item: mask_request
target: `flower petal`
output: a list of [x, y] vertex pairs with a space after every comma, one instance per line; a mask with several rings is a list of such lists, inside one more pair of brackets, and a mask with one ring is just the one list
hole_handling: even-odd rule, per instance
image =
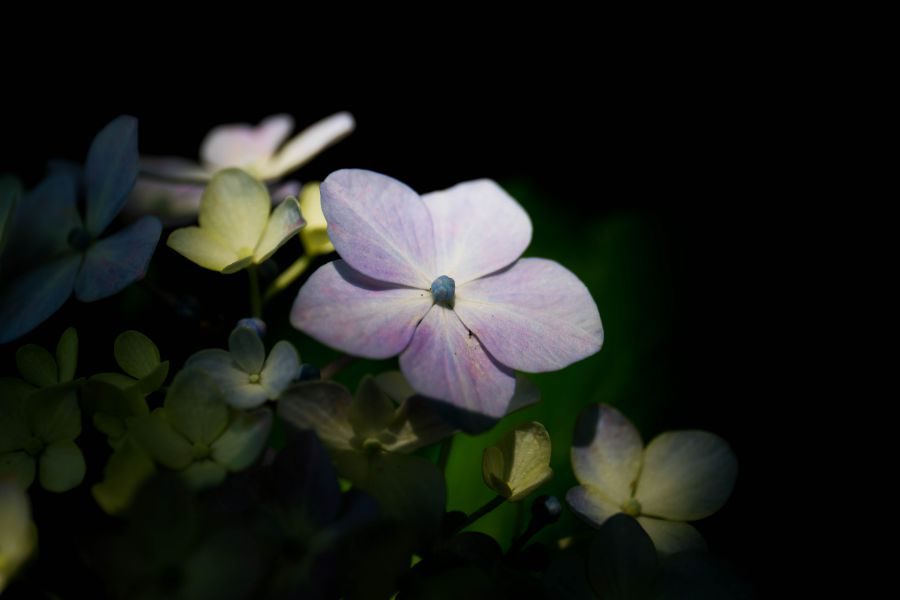
[[423, 195], [422, 199], [429, 211], [433, 222], [436, 252], [436, 273], [447, 275], [455, 279], [457, 286], [508, 266], [520, 257], [530, 242], [532, 233], [532, 224], [527, 214], [515, 200], [493, 181], [483, 179], [459, 184], [449, 189]]
[[164, 156], [139, 156], [139, 171], [141, 175], [148, 175], [153, 177], [183, 181], [191, 181], [202, 182], [207, 181], [212, 177], [212, 172], [195, 162], [185, 158]]
[[160, 364], [160, 353], [155, 343], [142, 333], [131, 329], [120, 334], [114, 342], [114, 356], [117, 363], [124, 372], [136, 379], [141, 379], [151, 374]]
[[606, 520], [614, 515], [622, 512], [620, 506], [611, 500], [599, 489], [588, 484], [574, 487], [569, 490], [566, 495], [566, 501], [577, 515], [597, 527], [603, 524]]
[[290, 133], [294, 126], [293, 118], [285, 113], [266, 118], [257, 126], [246, 124], [231, 124], [218, 126], [209, 132], [202, 143], [200, 154], [202, 162], [207, 166], [217, 169], [229, 167], [248, 167], [266, 163]]
[[221, 398], [221, 391], [212, 378], [200, 370], [182, 370], [175, 378], [166, 396], [164, 403], [167, 418], [171, 424], [191, 442], [205, 444], [210, 444], [219, 437], [228, 424], [228, 410]]
[[204, 184], [172, 183], [142, 177], [137, 180], [124, 209], [129, 216], [137, 217], [149, 214], [158, 217], [166, 226], [177, 225], [183, 225], [196, 219], [199, 210]]
[[408, 348], [400, 356], [400, 368], [412, 387], [421, 393], [432, 398], [445, 401], [468, 412], [499, 419], [504, 415], [515, 390], [515, 376], [510, 369], [496, 362], [483, 348], [478, 338], [470, 333], [453, 311], [435, 304], [418, 326]]
[[201, 370], [215, 380], [224, 394], [224, 401], [233, 408], [244, 409], [253, 408], [264, 403], [268, 397], [268, 392], [262, 385], [250, 383], [248, 373], [238, 368], [232, 356], [229, 352], [219, 349], [211, 349], [198, 352], [188, 358], [185, 366]]
[[198, 265], [208, 269], [225, 273], [233, 273], [247, 266], [252, 263], [252, 255], [241, 259], [218, 234], [211, 230], [193, 226], [177, 229], [170, 234], [167, 240], [167, 245], [174, 250]]
[[143, 278], [149, 263], [158, 243], [162, 227], [160, 221], [154, 217], [147, 216], [108, 237], [97, 242], [87, 250], [84, 262], [75, 285], [75, 294], [80, 301], [89, 302], [105, 298], [117, 293], [132, 283]]
[[199, 490], [215, 486], [224, 481], [227, 473], [224, 467], [211, 460], [202, 460], [191, 464], [188, 468], [182, 471], [181, 475], [193, 489]]
[[330, 346], [357, 356], [376, 359], [387, 358], [398, 354], [408, 345], [417, 324], [429, 310], [433, 300], [429, 292], [397, 286], [373, 280], [352, 268], [345, 261], [339, 260], [321, 266], [303, 285], [292, 308], [291, 321], [294, 327]]
[[258, 374], [262, 370], [266, 356], [263, 343], [256, 331], [249, 326], [238, 326], [231, 333], [229, 337], [229, 349], [232, 357], [237, 366], [247, 374]]
[[88, 231], [95, 236], [100, 234], [120, 211], [136, 181], [138, 173], [138, 120], [130, 116], [119, 116], [103, 128], [93, 140], [85, 163], [86, 215], [85, 224]]
[[635, 496], [641, 504], [643, 514], [679, 521], [690, 521], [704, 518], [714, 513], [725, 503], [733, 488], [737, 473], [737, 460], [727, 443], [720, 437], [706, 431], [678, 431], [662, 433], [649, 443], [644, 453], [644, 462]]
[[137, 418], [130, 422], [129, 430], [142, 448], [146, 450], [157, 462], [171, 469], [184, 469], [192, 462], [192, 446], [183, 436], [176, 432], [160, 411], [156, 410], [153, 414]]
[[298, 384], [286, 391], [279, 401], [277, 411], [280, 418], [300, 430], [313, 430], [324, 445], [331, 449], [348, 450], [352, 448], [350, 441], [355, 434], [348, 420], [348, 412], [354, 397], [345, 387], [337, 383], [329, 381], [312, 381]]
[[637, 518], [637, 520], [653, 541], [657, 551], [661, 554], [672, 554], [686, 551], [706, 549], [706, 544], [699, 532], [692, 526], [686, 523], [669, 521], [642, 516]]
[[306, 226], [300, 231], [300, 237], [307, 254], [314, 255], [328, 254], [335, 251], [327, 232], [327, 223], [322, 208], [320, 186], [320, 182], [309, 182], [303, 185], [299, 201], [301, 212], [306, 222]]
[[44, 442], [49, 443], [74, 439], [81, 434], [81, 414], [75, 390], [64, 391], [35, 394], [26, 399], [26, 411], [32, 432]]
[[65, 383], [73, 380], [77, 366], [78, 354], [78, 339], [77, 330], [72, 327], [68, 327], [62, 334], [57, 344], [56, 351], [56, 361], [58, 365], [59, 373], [59, 381]]
[[355, 129], [355, 122], [351, 114], [344, 112], [340, 112], [315, 123], [302, 131], [289, 141], [268, 164], [261, 175], [265, 179], [277, 179], [301, 166], [323, 150], [350, 134]]
[[116, 514], [124, 511], [128, 508], [143, 482], [156, 472], [156, 465], [132, 438], [128, 437], [116, 450], [110, 457], [104, 469], [104, 477], [102, 481], [92, 486], [91, 491], [96, 501], [107, 514]]
[[502, 363], [512, 368], [528, 372], [538, 372], [558, 370], [597, 352], [602, 345], [603, 331], [598, 310], [586, 287], [576, 276], [556, 262], [535, 257], [517, 261], [512, 267], [494, 275], [479, 279], [457, 288], [455, 308], [460, 318], [482, 341], [488, 350]]
[[26, 344], [18, 349], [15, 356], [17, 368], [22, 377], [29, 383], [39, 388], [47, 387], [59, 383], [59, 371], [57, 363], [52, 354], [43, 347], [36, 344]]
[[273, 421], [272, 413], [267, 407], [249, 412], [236, 414], [227, 428], [219, 438], [211, 445], [211, 458], [230, 471], [240, 471], [250, 466], [260, 455], [266, 443]]
[[322, 208], [327, 220], [329, 236], [343, 259], [356, 270], [374, 279], [429, 290], [432, 282], [440, 273], [435, 273], [433, 229], [429, 212], [418, 195], [406, 185], [392, 178], [366, 170], [346, 169], [331, 173], [321, 185]]
[[519, 425], [514, 429], [506, 432], [496, 445], [486, 448], [483, 457], [483, 477], [486, 485], [505, 497], [510, 501], [517, 501], [525, 497], [548, 480], [553, 475], [550, 467], [551, 451], [551, 439], [543, 425], [537, 422], [528, 422]]
[[36, 467], [35, 466], [35, 460], [24, 451], [17, 451], [4, 454], [0, 454], [0, 476], [12, 475], [18, 483], [23, 489], [27, 489], [34, 480]]
[[275, 344], [270, 353], [260, 374], [260, 383], [268, 393], [271, 400], [277, 399], [299, 372], [300, 364], [300, 359], [294, 345], [283, 339]]
[[63, 257], [26, 274], [6, 285], [0, 295], [0, 344], [8, 342], [30, 331], [57, 311], [71, 295], [83, 256], [79, 254]]
[[296, 198], [287, 198], [274, 209], [269, 217], [266, 227], [255, 249], [254, 256], [254, 262], [260, 264], [269, 258], [279, 248], [285, 243], [301, 228], [306, 224], [301, 214], [299, 205]]
[[247, 173], [238, 169], [227, 169], [216, 174], [204, 190], [201, 202], [199, 217], [199, 224], [201, 228], [213, 230], [240, 258], [252, 255], [266, 227], [271, 206], [270, 198], [266, 187]]
[[79, 485], [83, 479], [86, 472], [86, 466], [83, 454], [79, 447], [72, 440], [63, 440], [51, 444], [46, 447], [40, 457], [39, 468], [41, 485], [47, 490], [53, 492], [65, 492]]
[[641, 468], [643, 446], [640, 434], [630, 421], [614, 408], [605, 404], [597, 404], [585, 408], [578, 418], [572, 442], [571, 459], [574, 473], [580, 483], [594, 486], [613, 502], [619, 506], [632, 497], [635, 483]]

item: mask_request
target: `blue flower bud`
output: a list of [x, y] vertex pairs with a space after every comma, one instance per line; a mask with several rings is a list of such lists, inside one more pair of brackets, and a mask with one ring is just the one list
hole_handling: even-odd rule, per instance
[[452, 304], [455, 294], [455, 281], [447, 275], [442, 275], [433, 281], [431, 287], [431, 291], [433, 298], [436, 303], [448, 304]]
[[238, 321], [237, 327], [247, 327], [255, 331], [260, 338], [263, 338], [266, 334], [267, 328], [265, 322], [257, 318], [243, 318]]

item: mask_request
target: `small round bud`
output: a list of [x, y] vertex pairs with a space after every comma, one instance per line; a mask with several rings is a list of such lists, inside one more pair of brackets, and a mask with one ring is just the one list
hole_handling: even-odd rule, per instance
[[560, 517], [562, 513], [562, 504], [556, 496], [543, 495], [534, 500], [532, 507], [532, 514], [534, 519], [544, 523], [552, 523], [557, 521]]
[[247, 327], [255, 331], [260, 338], [263, 338], [266, 334], [267, 328], [265, 322], [257, 318], [243, 318], [238, 321], [237, 326], [240, 327]]

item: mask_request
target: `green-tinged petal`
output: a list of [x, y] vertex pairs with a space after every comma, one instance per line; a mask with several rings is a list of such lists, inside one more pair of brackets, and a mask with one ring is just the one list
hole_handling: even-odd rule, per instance
[[129, 429], [140, 446], [147, 451], [154, 460], [169, 468], [178, 470], [186, 468], [192, 461], [193, 455], [192, 446], [184, 437], [174, 430], [158, 409], [150, 415], [134, 419], [130, 422]]
[[592, 587], [600, 598], [612, 600], [649, 600], [655, 596], [660, 571], [657, 553], [651, 540], [635, 519], [622, 513], [609, 519], [596, 534], [591, 544], [588, 560], [588, 577]]
[[166, 396], [165, 403], [166, 414], [170, 423], [191, 442], [209, 445], [221, 435], [228, 423], [228, 409], [223, 401], [221, 390], [212, 378], [201, 371], [192, 369], [182, 371], [176, 376]]
[[154, 462], [138, 444], [132, 440], [128, 439], [111, 455], [104, 470], [104, 477], [102, 481], [91, 488], [93, 496], [102, 509], [109, 514], [119, 514], [129, 507], [137, 491], [143, 482], [157, 471]]
[[268, 192], [264, 185], [240, 169], [226, 169], [216, 174], [203, 192], [199, 216], [199, 227], [215, 232], [240, 259], [253, 255], [267, 224], [271, 204]]
[[193, 463], [181, 473], [181, 474], [192, 488], [199, 490], [215, 486], [224, 481], [227, 473], [224, 467], [211, 460], [204, 460]]
[[219, 349], [211, 349], [197, 352], [188, 359], [185, 366], [202, 371], [215, 380], [222, 391], [225, 403], [235, 408], [243, 410], [259, 406], [267, 400], [269, 393], [259, 382], [251, 383], [249, 374], [239, 368], [229, 352]]
[[25, 274], [5, 285], [0, 293], [0, 344], [13, 340], [30, 331], [55, 313], [65, 302], [71, 296], [82, 259], [81, 253], [62, 257]]
[[569, 489], [566, 495], [566, 500], [576, 515], [597, 527], [601, 526], [605, 521], [614, 515], [623, 512], [622, 506], [614, 502], [601, 490], [589, 484], [585, 484]]
[[137, 331], [130, 330], [122, 333], [116, 338], [114, 345], [114, 353], [116, 361], [123, 371], [136, 379], [140, 379], [152, 373], [160, 365], [160, 354], [156, 345], [145, 335]]
[[22, 187], [20, 182], [14, 176], [4, 175], [0, 177], [0, 253], [1, 255], [5, 245], [8, 232], [12, 223], [15, 208], [21, 197], [22, 193]]
[[91, 302], [111, 296], [144, 277], [159, 240], [162, 226], [158, 218], [146, 216], [115, 233], [97, 242], [87, 249], [83, 265], [75, 285], [75, 294], [78, 299], [85, 302]]
[[126, 421], [122, 418], [106, 413], [95, 413], [91, 419], [96, 429], [110, 438], [115, 439], [121, 438], [127, 431]]
[[236, 414], [223, 434], [211, 445], [211, 455], [212, 459], [230, 471], [240, 471], [251, 465], [259, 456], [265, 446], [272, 424], [272, 412], [268, 409], [264, 408], [249, 412]]
[[579, 416], [576, 424], [571, 451], [571, 460], [574, 473], [580, 483], [589, 484], [600, 490], [613, 502], [620, 505], [633, 496], [634, 486], [640, 472], [643, 453], [643, 444], [639, 433], [632, 423], [616, 409], [606, 404], [595, 404], [584, 409]]
[[267, 390], [269, 399], [274, 400], [278, 398], [299, 373], [300, 363], [300, 358], [294, 346], [289, 341], [283, 340], [276, 343], [270, 353], [260, 374], [260, 383]]
[[688, 551], [701, 551], [706, 549], [706, 543], [698, 531], [692, 526], [688, 524], [641, 516], [637, 520], [650, 537], [659, 553], [665, 555]]
[[330, 253], [334, 251], [334, 247], [327, 234], [327, 223], [321, 205], [320, 182], [309, 182], [303, 186], [300, 198], [300, 207], [301, 213], [306, 222], [306, 226], [300, 231], [301, 240], [308, 255], [321, 255]]
[[94, 235], [99, 235], [119, 212], [134, 184], [138, 174], [138, 124], [136, 118], [129, 116], [119, 116], [103, 128], [94, 139], [89, 150], [85, 166], [86, 208], [86, 228]]
[[174, 250], [193, 262], [204, 268], [225, 273], [231, 273], [239, 270], [252, 263], [252, 256], [240, 258], [217, 233], [198, 227], [192, 226], [177, 229], [170, 234], [167, 240], [167, 245]]
[[56, 349], [56, 360], [59, 370], [59, 382], [71, 382], [76, 372], [78, 356], [78, 336], [75, 328], [69, 327], [64, 331], [59, 340]]
[[35, 459], [23, 451], [17, 451], [15, 452], [10, 452], [0, 455], [0, 481], [5, 476], [9, 475], [13, 477], [23, 489], [27, 489], [33, 481], [35, 476]]
[[57, 364], [51, 353], [41, 346], [34, 344], [28, 344], [19, 348], [16, 353], [16, 363], [21, 376], [29, 383], [40, 388], [54, 385], [59, 382]]
[[444, 421], [432, 402], [421, 397], [411, 397], [403, 402], [396, 412], [393, 423], [381, 436], [384, 449], [393, 452], [411, 453], [418, 448], [436, 443], [453, 434], [456, 430], [453, 426]]
[[279, 417], [297, 429], [315, 431], [321, 442], [331, 450], [349, 450], [353, 448], [351, 441], [355, 435], [347, 416], [353, 397], [345, 387], [335, 382], [327, 381], [313, 381], [296, 384], [285, 391], [278, 403], [277, 412]]
[[644, 453], [644, 463], [635, 494], [642, 507], [642, 514], [677, 521], [691, 521], [706, 517], [714, 513], [725, 503], [733, 488], [737, 473], [737, 461], [729, 446], [722, 438], [706, 431], [678, 431], [664, 433], [653, 439], [648, 445]]
[[400, 404], [415, 395], [415, 391], [400, 371], [387, 371], [379, 374], [374, 377], [375, 384], [390, 398], [396, 403]]
[[269, 218], [265, 229], [255, 249], [254, 256], [254, 262], [260, 264], [269, 258], [279, 248], [285, 243], [299, 230], [306, 224], [301, 214], [299, 204], [295, 198], [287, 198], [273, 210]]
[[356, 452], [341, 451], [333, 453], [335, 465], [341, 475], [352, 482], [355, 486], [371, 495], [377, 501], [385, 515], [411, 524], [424, 542], [437, 534], [444, 513], [446, 500], [446, 487], [443, 475], [432, 462], [420, 457], [385, 453], [364, 454]]
[[231, 333], [229, 337], [229, 348], [232, 357], [238, 367], [248, 374], [259, 374], [263, 367], [265, 359], [265, 348], [259, 336], [252, 328], [245, 326], [238, 326]]
[[27, 417], [25, 406], [27, 396], [34, 391], [33, 387], [18, 378], [0, 378], [0, 454], [24, 448], [31, 436], [31, 432]]
[[41, 485], [45, 489], [52, 492], [65, 492], [79, 485], [83, 479], [86, 471], [86, 464], [81, 450], [72, 440], [62, 440], [48, 445], [44, 450], [39, 461], [39, 469]]
[[23, 488], [15, 481], [0, 479], [0, 594], [21, 565], [30, 557], [35, 548], [37, 539], [37, 532], [31, 517], [31, 509], [28, 497]]
[[537, 422], [523, 423], [504, 435], [496, 446], [485, 450], [483, 462], [483, 476], [487, 485], [512, 502], [522, 499], [553, 476], [550, 466], [551, 446], [550, 437], [543, 425]]
[[371, 376], [366, 376], [360, 383], [348, 414], [348, 419], [358, 437], [363, 441], [369, 438], [374, 438], [391, 424], [395, 415], [395, 405], [387, 395], [382, 392]]
[[158, 365], [152, 372], [138, 381], [135, 386], [135, 391], [142, 396], [146, 396], [162, 387], [168, 375], [169, 369], [169, 361], [164, 361]]
[[118, 373], [100, 373], [95, 375], [91, 376], [91, 381], [99, 381], [113, 386], [123, 391], [129, 390], [135, 386], [137, 382], [134, 378]]
[[47, 393], [36, 394], [26, 399], [26, 411], [28, 415], [31, 431], [44, 442], [49, 444], [60, 441], [69, 441], [75, 439], [81, 432], [81, 413], [74, 390], [61, 390], [57, 392], [48, 389]]

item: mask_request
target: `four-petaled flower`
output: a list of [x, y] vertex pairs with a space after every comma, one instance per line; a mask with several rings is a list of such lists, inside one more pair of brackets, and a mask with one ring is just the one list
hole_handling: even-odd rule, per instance
[[[293, 118], [285, 113], [265, 118], [258, 126], [243, 124], [221, 125], [211, 130], [202, 142], [200, 156], [202, 164], [176, 157], [141, 157], [140, 167], [142, 175], [136, 185], [128, 207], [131, 212], [138, 214], [155, 214], [168, 222], [184, 221], [193, 218], [199, 209], [203, 187], [219, 170], [234, 167], [241, 168], [266, 183], [274, 182], [306, 163], [323, 150], [350, 134], [355, 127], [355, 121], [350, 113], [340, 112], [315, 123], [288, 140], [288, 136], [294, 128]], [[299, 184], [294, 181], [288, 181], [273, 190], [273, 197], [277, 200], [297, 195]]]
[[573, 470], [581, 485], [569, 490], [566, 499], [575, 512], [598, 527], [607, 519], [617, 513], [625, 513], [635, 517], [653, 541], [660, 553], [667, 554], [704, 547], [704, 541], [695, 528], [685, 522], [702, 519], [716, 512], [724, 503], [732, 491], [737, 471], [737, 460], [726, 442], [714, 434], [703, 431], [678, 431], [661, 433], [644, 448], [640, 434], [629, 420], [611, 406], [599, 404], [587, 408], [580, 416], [576, 427], [571, 454]]
[[363, 170], [341, 170], [330, 175], [321, 185], [322, 205], [331, 239], [342, 259], [320, 267], [301, 289], [292, 310], [291, 324], [320, 341], [349, 353], [368, 358], [385, 358], [400, 354], [401, 371], [417, 391], [470, 412], [498, 418], [504, 414], [515, 389], [514, 369], [529, 372], [555, 371], [599, 351], [603, 336], [599, 312], [586, 287], [577, 277], [554, 261], [534, 258], [518, 259], [531, 240], [532, 224], [523, 209], [493, 181], [477, 180], [422, 196], [393, 178]]

